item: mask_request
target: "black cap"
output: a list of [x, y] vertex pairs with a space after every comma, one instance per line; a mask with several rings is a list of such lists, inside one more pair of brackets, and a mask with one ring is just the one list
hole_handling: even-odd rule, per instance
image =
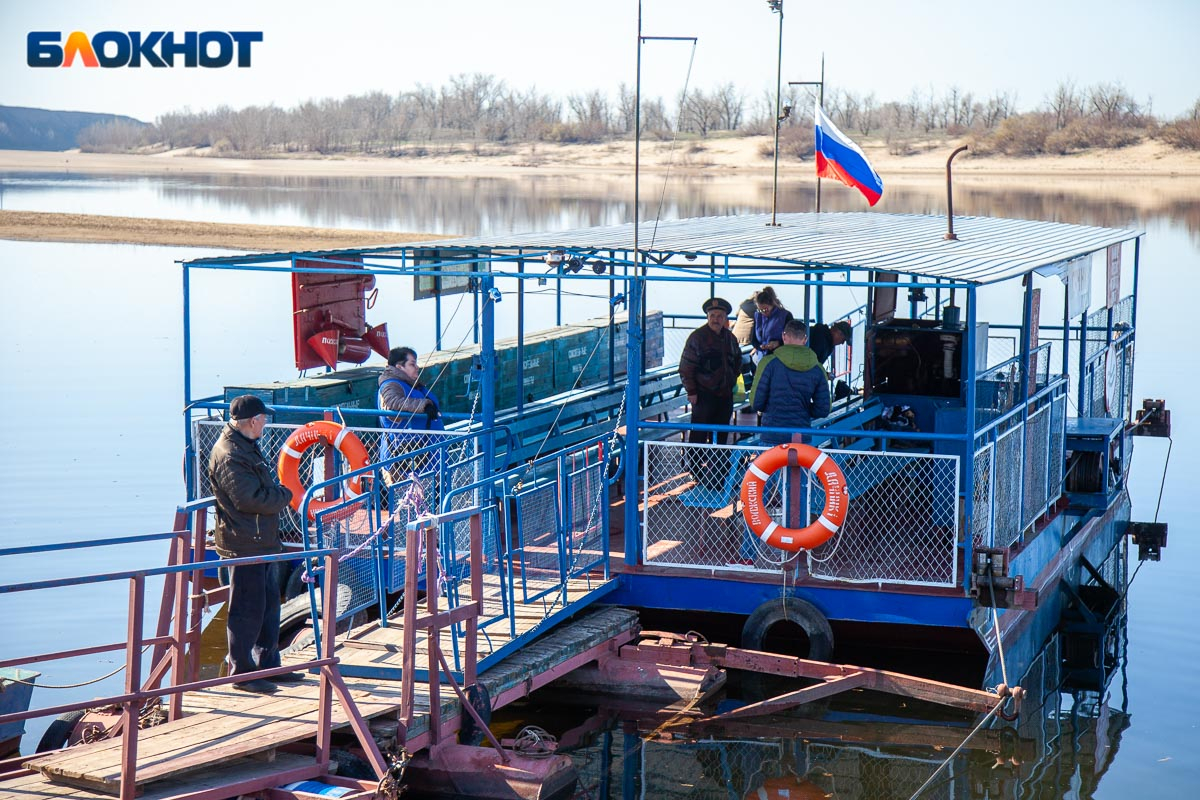
[[229, 411], [231, 420], [241, 420], [250, 419], [261, 414], [272, 415], [273, 411], [267, 407], [261, 399], [254, 395], [241, 395], [231, 400]]
[[718, 297], [713, 297], [706, 300], [702, 307], [702, 311], [706, 314], [713, 310], [719, 309], [724, 311], [728, 316], [732, 311], [732, 305], [725, 299]]

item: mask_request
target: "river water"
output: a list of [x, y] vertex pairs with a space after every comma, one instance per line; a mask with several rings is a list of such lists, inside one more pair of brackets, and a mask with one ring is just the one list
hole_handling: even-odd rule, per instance
[[[181, 280], [175, 261], [213, 252], [194, 248], [0, 241], [0, 317], [6, 325], [0, 352], [0, 528], [5, 546], [113, 537], [169, 529], [175, 505], [181, 500], [182, 403]], [[1172, 449], [1164, 483], [1168, 441], [1139, 439], [1130, 482], [1134, 520], [1166, 520], [1172, 528], [1162, 562], [1144, 564], [1130, 590], [1128, 658], [1121, 678], [1110, 687], [1109, 705], [1127, 727], [1099, 768], [1077, 754], [1088, 746], [1064, 736], [1052, 744], [1055, 767], [1023, 780], [1026, 797], [1194, 797], [1200, 786], [1200, 691], [1191, 671], [1200, 660], [1200, 636], [1191, 616], [1200, 605], [1200, 585], [1185, 566], [1200, 553], [1195, 537], [1199, 498], [1189, 481], [1200, 469], [1199, 403], [1184, 353], [1193, 337], [1178, 327], [1191, 318], [1200, 280], [1200, 199], [1160, 202], [1147, 212], [1133, 192], [1154, 192], [1152, 181], [1101, 193], [1024, 191], [1009, 182], [1004, 190], [975, 185], [958, 190], [956, 212], [1144, 228], [1135, 397], [1167, 398], [1180, 447]], [[461, 234], [619, 223], [629, 219], [629, 186], [572, 178], [475, 179], [60, 176], [0, 173], [0, 207], [8, 209]], [[287, 300], [269, 279], [251, 278], [234, 293], [201, 283], [194, 288], [210, 309], [196, 320], [198, 338], [221, 343], [212, 354], [197, 355], [198, 394], [242, 381], [290, 378], [290, 329], [273, 324]], [[126, 587], [105, 584], [40, 594], [0, 596], [0, 655], [42, 652], [79, 642], [116, 641], [124, 637]], [[645, 751], [638, 766], [590, 788], [596, 797], [658, 796], [648, 772], [660, 777], [677, 797], [740, 796], [732, 778], [715, 794], [688, 787], [721, 786], [709, 767], [739, 759], [760, 769], [771, 759], [759, 738]], [[673, 218], [770, 210], [768, 181], [692, 180], [664, 191], [652, 181], [642, 184], [647, 217]], [[86, 558], [19, 557], [0, 562], [0, 583], [163, 564], [163, 545], [129, 545], [88, 551]], [[40, 684], [60, 686], [88, 682], [120, 666], [124, 656], [100, 656], [49, 666]], [[889, 189], [885, 211], [942, 213], [944, 197], [937, 191]], [[43, 706], [121, 691], [120, 674], [83, 687], [36, 691], [34, 703]], [[590, 774], [608, 757], [621, 770], [620, 730], [578, 751], [581, 773]], [[809, 210], [812, 188], [781, 186], [780, 208]], [[387, 318], [405, 340], [427, 350], [429, 326]], [[828, 210], [858, 209], [861, 204], [849, 191], [826, 186], [824, 203]], [[863, 779], [857, 792], [837, 791], [837, 797], [909, 796], [895, 787], [881, 794]], [[968, 797], [1009, 796], [1004, 788], [981, 783]], [[24, 749], [30, 752], [46, 723], [30, 723]], [[961, 796], [944, 785], [925, 796]]]

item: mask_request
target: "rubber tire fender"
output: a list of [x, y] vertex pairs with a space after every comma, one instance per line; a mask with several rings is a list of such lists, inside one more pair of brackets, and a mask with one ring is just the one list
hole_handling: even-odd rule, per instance
[[809, 638], [809, 653], [804, 657], [810, 660], [829, 661], [833, 654], [834, 642], [832, 629], [827, 618], [811, 603], [795, 597], [769, 599], [758, 606], [745, 621], [741, 636], [742, 648], [763, 651], [768, 634], [775, 625], [782, 622], [790, 622], [800, 627]]
[[47, 728], [40, 739], [35, 752], [40, 753], [58, 750], [66, 747], [72, 731], [87, 712], [81, 708], [74, 711], [66, 712], [57, 717]]

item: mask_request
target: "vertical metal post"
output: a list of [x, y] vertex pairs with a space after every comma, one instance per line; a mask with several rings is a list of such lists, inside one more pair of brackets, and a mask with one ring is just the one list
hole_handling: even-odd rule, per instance
[[[961, 494], [964, 511], [964, 523], [967, 534], [963, 536], [964, 560], [963, 588], [969, 588], [969, 580], [973, 541], [973, 501], [974, 458], [976, 422], [976, 379], [975, 332], [977, 325], [977, 289], [973, 284], [966, 288], [967, 300], [967, 328], [963, 333], [964, 349], [963, 358], [964, 362], [960, 371], [965, 385], [965, 430], [963, 434], [964, 445], [962, 459], [969, 459], [973, 469], [967, 471], [965, 462], [960, 472]], [[968, 489], [966, 480], [961, 477], [967, 474], [972, 475], [972, 487]]]
[[[638, 515], [639, 480], [638, 475], [640, 400], [640, 387], [642, 368], [641, 355], [644, 332], [635, 314], [630, 311], [627, 340], [627, 373], [625, 407], [625, 443], [624, 464], [626, 501], [624, 511], [625, 551], [625, 564], [632, 565], [640, 563], [641, 536]], [[635, 274], [629, 279], [629, 309], [639, 308], [641, 304], [643, 291], [642, 278]]]
[[475, 614], [466, 619], [465, 663], [463, 667], [464, 687], [469, 687], [477, 681], [477, 663], [478, 653], [477, 640], [479, 620], [483, 613], [483, 590], [482, 521], [482, 512], [477, 512], [469, 518], [470, 538], [470, 553], [471, 571], [470, 580], [472, 605], [475, 606]]
[[[642, 49], [642, 1], [638, 0], [637, 27], [636, 69], [635, 92], [635, 159], [634, 182], [633, 225], [633, 241], [635, 274], [640, 260], [639, 237], [640, 191], [640, 105]], [[627, 307], [630, 321], [637, 311], [638, 307], [631, 302]]]
[[[126, 658], [125, 694], [132, 694], [139, 691], [141, 680], [142, 624], [144, 609], [144, 576], [138, 575], [130, 579]], [[122, 735], [120, 789], [120, 800], [134, 800], [136, 793], [136, 769], [140, 706], [143, 701], [134, 699], [122, 704]]]
[[432, 621], [426, 630], [427, 644], [427, 662], [429, 705], [429, 739], [431, 747], [441, 742], [440, 689], [440, 627], [436, 621], [438, 614], [438, 600], [440, 580], [440, 565], [438, 551], [439, 526], [431, 524], [425, 537], [426, 579], [426, 612]]
[[183, 325], [182, 337], [183, 357], [183, 398], [185, 437], [184, 469], [185, 487], [185, 496], [188, 502], [196, 499], [195, 450], [190, 421], [191, 393], [191, 352], [190, 309], [190, 270], [188, 264], [182, 263], [182, 281], [183, 303], [182, 309]]
[[[418, 583], [420, 554], [418, 544], [429, 528], [414, 530], [406, 526], [404, 529], [406, 538], [405, 549], [405, 589], [402, 616], [403, 621], [401, 663], [401, 701], [399, 713], [400, 719], [406, 730], [411, 730], [415, 714], [415, 674], [416, 620], [418, 609]], [[429, 583], [427, 574], [426, 586], [436, 586], [436, 583]]]
[[[484, 297], [484, 304], [482, 310], [482, 333], [481, 354], [482, 380], [481, 384], [482, 414], [481, 424], [484, 431], [491, 431], [495, 426], [495, 397], [496, 375], [495, 330], [495, 307], [490, 295], [494, 282], [493, 276], [489, 274], [481, 280]], [[483, 468], [489, 476], [494, 470], [494, 440], [489, 435], [483, 437], [484, 455]]]
[[777, 85], [775, 115], [773, 157], [773, 182], [771, 226], [778, 226], [777, 219], [777, 210], [779, 162], [779, 144], [781, 121], [781, 89], [782, 83], [781, 76], [783, 20], [784, 16], [782, 0], [771, 0], [770, 4], [771, 10], [779, 14], [778, 35], [777, 70]]
[[1026, 401], [1030, 394], [1030, 341], [1033, 322], [1032, 318], [1033, 299], [1033, 273], [1027, 273], [1025, 277], [1025, 292], [1023, 304], [1023, 313], [1021, 329], [1021, 340], [1018, 344], [1018, 352], [1020, 356], [1021, 372], [1020, 370], [1021, 379], [1019, 397]]
[[[518, 278], [517, 297], [518, 306], [517, 321], [517, 371], [516, 380], [517, 390], [516, 407], [518, 414], [523, 410], [525, 393], [524, 386], [524, 365], [525, 361], [524, 352], [525, 324], [525, 301], [524, 278]], [[518, 268], [523, 272], [523, 260]]]
[[[190, 573], [182, 570], [165, 577], [165, 580], [174, 582], [173, 614], [174, 624], [173, 640], [171, 646], [171, 664], [172, 686], [179, 686], [189, 682], [191, 678], [186, 668], [186, 649], [188, 600], [190, 584]], [[186, 563], [190, 532], [187, 527], [185, 514], [183, 529], [175, 538], [172, 543], [175, 554], [174, 564], [181, 565]], [[173, 721], [182, 717], [182, 707], [183, 695], [179, 693], [171, 696], [168, 702], [168, 719]]]
[[193, 511], [191, 535], [192, 560], [198, 567], [189, 574], [188, 585], [196, 589], [191, 595], [191, 604], [188, 627], [190, 640], [188, 644], [186, 674], [189, 681], [199, 675], [201, 624], [206, 600], [202, 592], [204, 565], [206, 557], [207, 508]]
[[[1079, 360], [1079, 379], [1077, 409], [1082, 417], [1084, 414], [1085, 406], [1084, 402], [1085, 394], [1090, 394], [1090, 382], [1085, 373], [1087, 357], [1087, 336], [1088, 332], [1087, 321], [1089, 309], [1085, 307], [1080, 315]], [[1087, 411], [1086, 416], [1095, 416], [1090, 402], [1086, 407]]]
[[[825, 79], [825, 64], [824, 53], [822, 53], [821, 64], [821, 73], [820, 84], [818, 88], [818, 94], [819, 102], [823, 111], [823, 106]], [[816, 179], [816, 187], [815, 191], [816, 199], [816, 209], [817, 214], [821, 212], [821, 177], [818, 175]]]
[[[322, 599], [321, 627], [325, 630], [325, 635], [319, 646], [318, 657], [322, 659], [334, 659], [337, 621], [337, 611], [338, 557], [334, 552], [324, 558], [324, 581]], [[323, 773], [328, 772], [331, 750], [332, 706], [334, 691], [331, 676], [335, 667], [327, 664], [320, 668], [318, 719], [318, 726], [316, 740], [316, 753], [317, 763]]]

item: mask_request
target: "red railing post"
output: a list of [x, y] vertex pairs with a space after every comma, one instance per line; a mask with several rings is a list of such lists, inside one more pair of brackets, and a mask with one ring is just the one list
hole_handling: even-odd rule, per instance
[[[171, 645], [171, 666], [172, 686], [179, 686], [189, 682], [186, 666], [186, 641], [188, 633], [188, 601], [190, 581], [190, 572], [180, 571], [166, 577], [166, 581], [174, 583], [174, 604], [173, 608], [174, 630], [173, 641]], [[189, 542], [189, 532], [185, 523], [184, 529], [172, 542], [177, 554], [176, 565], [185, 564]], [[171, 694], [168, 706], [168, 720], [175, 720], [182, 717], [183, 694]]]
[[402, 660], [400, 719], [407, 729], [411, 729], [415, 713], [415, 650], [419, 560], [420, 554], [417, 546], [423, 532], [405, 528], [405, 587], [402, 619], [403, 628], [401, 662]]
[[[327, 660], [334, 658], [337, 629], [337, 608], [338, 558], [336, 552], [325, 556], [321, 617], [321, 650], [319, 657]], [[334, 667], [330, 663], [321, 667], [319, 687], [318, 729], [316, 747], [317, 763], [323, 773], [327, 772], [330, 760], [332, 717], [332, 701], [334, 692], [331, 677]]]
[[[130, 579], [130, 589], [127, 644], [126, 649], [126, 695], [139, 692], [141, 677], [142, 622], [144, 608], [144, 576], [139, 575]], [[122, 716], [122, 761], [120, 781], [120, 800], [134, 800], [136, 793], [136, 768], [139, 713], [142, 700], [134, 699], [123, 703]]]
[[428, 681], [429, 701], [429, 727], [430, 745], [437, 745], [440, 741], [440, 637], [441, 629], [437, 621], [438, 607], [438, 597], [440, 593], [440, 568], [438, 557], [437, 541], [439, 534], [438, 525], [431, 525], [426, 532], [426, 610], [431, 620], [427, 630]]
[[191, 604], [188, 627], [189, 637], [184, 682], [192, 682], [199, 674], [201, 624], [206, 601], [204, 594], [204, 566], [206, 555], [206, 529], [207, 509], [201, 508], [194, 512], [192, 520], [192, 559], [198, 568], [190, 572]]

